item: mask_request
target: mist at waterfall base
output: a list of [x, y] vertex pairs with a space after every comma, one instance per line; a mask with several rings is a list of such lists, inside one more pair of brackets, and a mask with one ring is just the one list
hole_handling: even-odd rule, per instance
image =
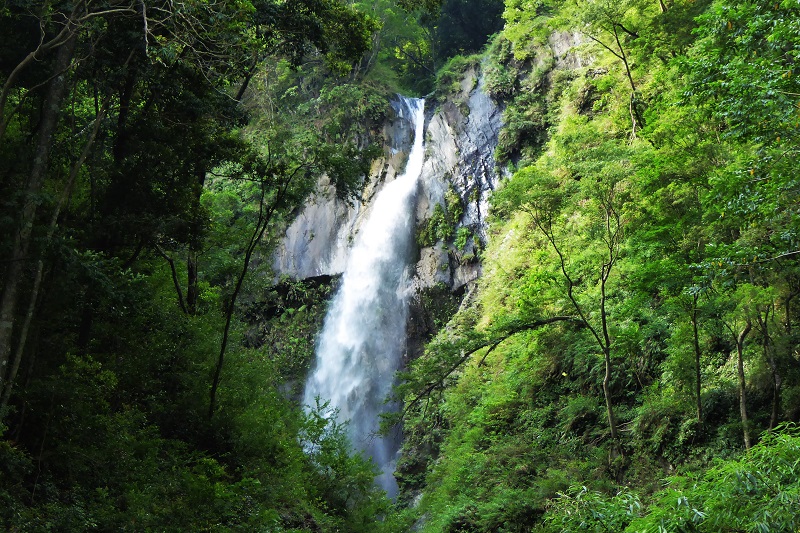
[[315, 368], [306, 383], [304, 404], [313, 407], [318, 399], [330, 402], [329, 407], [338, 410], [338, 422], [348, 422], [347, 432], [354, 447], [373, 459], [382, 471], [376, 481], [393, 498], [399, 489], [393, 475], [400, 437], [396, 435], [378, 436], [379, 414], [398, 408], [385, 403], [405, 351], [408, 308], [408, 271], [413, 251], [417, 185], [423, 162], [424, 100], [401, 97], [392, 104], [399, 116], [414, 125], [414, 141], [404, 173], [385, 185], [376, 198], [366, 220], [361, 227], [348, 257], [340, 288], [331, 303], [318, 343]]

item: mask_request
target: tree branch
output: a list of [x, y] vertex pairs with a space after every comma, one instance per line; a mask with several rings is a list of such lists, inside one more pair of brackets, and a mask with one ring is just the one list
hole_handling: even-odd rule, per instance
[[544, 227], [539, 216], [533, 216], [534, 223], [542, 232], [553, 247], [559, 258], [561, 271], [567, 282], [567, 295], [574, 308], [586, 326], [590, 331], [602, 349], [603, 343], [599, 334], [589, 321], [583, 310], [574, 295], [574, 283], [566, 268], [566, 259], [555, 241], [551, 224], [549, 230]]
[[[259, 204], [259, 213], [255, 228], [246, 248], [243, 265], [236, 282], [233, 293], [226, 309], [225, 316], [226, 320], [217, 362], [212, 380], [212, 384], [209, 394], [210, 398], [209, 405], [208, 418], [212, 420], [216, 407], [216, 395], [221, 376], [236, 300], [240, 291], [247, 273], [252, 255], [262, 238], [277, 208], [283, 203], [291, 183], [301, 170], [307, 169], [308, 165], [304, 163], [297, 166], [285, 178], [285, 179], [269, 206], [265, 211], [265, 199], [268, 181], [264, 179], [261, 184]], [[272, 173], [272, 152], [270, 151], [268, 156], [267, 167], [268, 171]]]
[[463, 353], [457, 361], [444, 371], [445, 372], [433, 381], [429, 381], [422, 391], [416, 395], [414, 399], [405, 406], [401, 414], [400, 419], [402, 419], [411, 408], [424, 398], [428, 397], [430, 393], [439, 388], [443, 387], [444, 381], [474, 354], [480, 350], [489, 347], [479, 364], [483, 364], [487, 356], [499, 346], [503, 342], [509, 338], [519, 333], [539, 328], [543, 326], [559, 322], [573, 322], [580, 325], [586, 325], [585, 320], [571, 316], [556, 316], [554, 317], [540, 319], [513, 326], [505, 330], [497, 337], [485, 342], [480, 342], [479, 345]]
[[160, 256], [166, 260], [170, 267], [174, 286], [176, 291], [179, 305], [184, 314], [188, 314], [179, 280], [177, 274], [174, 261], [157, 243], [153, 246]]

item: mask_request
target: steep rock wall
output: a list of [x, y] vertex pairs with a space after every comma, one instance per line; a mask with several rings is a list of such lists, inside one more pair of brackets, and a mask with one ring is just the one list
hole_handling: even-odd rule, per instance
[[338, 199], [333, 187], [325, 176], [320, 178], [316, 191], [309, 199], [305, 206], [288, 228], [280, 242], [273, 257], [273, 269], [277, 275], [287, 275], [298, 280], [321, 275], [339, 275], [344, 271], [347, 255], [359, 226], [369, 212], [371, 201], [384, 184], [393, 180], [403, 169], [413, 141], [413, 126], [398, 114], [397, 110], [393, 107], [383, 128], [384, 143], [384, 156], [373, 163], [370, 175], [366, 177], [361, 197], [358, 201]]
[[[417, 197], [416, 219], [418, 227], [432, 215], [437, 204], [444, 205], [446, 192], [452, 189], [459, 196], [463, 213], [456, 223], [456, 227], [467, 227], [475, 239], [471, 239], [459, 250], [451, 243], [439, 242], [421, 249], [414, 273], [414, 286], [419, 291], [442, 283], [454, 291], [476, 279], [481, 272], [476, 250], [485, 240], [485, 224], [489, 195], [499, 180], [493, 156], [501, 124], [501, 108], [485, 93], [478, 69], [474, 68], [466, 72], [459, 93], [442, 102], [428, 102], [426, 121], [426, 157]], [[325, 177], [320, 179], [318, 190], [287, 230], [273, 257], [273, 266], [276, 274], [301, 279], [321, 275], [336, 275], [343, 271], [348, 251], [354, 236], [371, 208], [371, 200], [384, 185], [394, 179], [403, 170], [413, 138], [413, 127], [395, 111], [390, 113], [384, 128], [384, 156], [373, 164], [372, 172], [366, 179], [361, 201], [350, 203], [337, 198]]]

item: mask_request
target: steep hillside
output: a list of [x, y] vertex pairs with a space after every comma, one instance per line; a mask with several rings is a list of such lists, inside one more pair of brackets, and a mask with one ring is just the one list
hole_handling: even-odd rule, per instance
[[411, 366], [402, 385], [406, 442], [400, 473], [407, 500], [419, 501], [419, 531], [794, 531], [798, 528], [800, 435], [793, 424], [799, 420], [800, 364], [798, 357], [798, 184], [797, 180], [799, 85], [792, 71], [800, 51], [800, 10], [791, 2], [506, 2], [505, 30], [494, 39], [483, 59], [487, 90], [506, 105], [496, 158], [514, 174], [490, 197], [492, 219], [479, 288]]

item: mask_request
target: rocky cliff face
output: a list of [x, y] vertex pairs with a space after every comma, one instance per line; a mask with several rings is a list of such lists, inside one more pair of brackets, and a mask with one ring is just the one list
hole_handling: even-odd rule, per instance
[[[446, 195], [452, 201], [456, 196], [460, 204], [458, 220], [452, 221], [452, 235], [461, 227], [461, 247], [455, 245], [452, 237], [421, 248], [415, 270], [413, 285], [418, 291], [441, 284], [454, 291], [475, 280], [481, 272], [477, 252], [485, 241], [485, 225], [488, 195], [496, 186], [499, 178], [493, 156], [501, 124], [501, 110], [484, 92], [478, 69], [470, 69], [462, 80], [460, 92], [443, 102], [428, 102], [426, 116], [425, 161], [417, 195], [416, 212], [417, 228], [433, 216], [437, 204], [444, 207]], [[337, 198], [326, 178], [320, 180], [318, 190], [288, 229], [273, 258], [273, 265], [277, 274], [301, 279], [321, 275], [334, 275], [342, 273], [353, 238], [371, 208], [371, 201], [380, 189], [402, 172], [413, 140], [413, 126], [395, 110], [389, 117], [384, 127], [384, 156], [374, 163], [371, 174], [367, 177], [360, 202], [350, 204]]]

